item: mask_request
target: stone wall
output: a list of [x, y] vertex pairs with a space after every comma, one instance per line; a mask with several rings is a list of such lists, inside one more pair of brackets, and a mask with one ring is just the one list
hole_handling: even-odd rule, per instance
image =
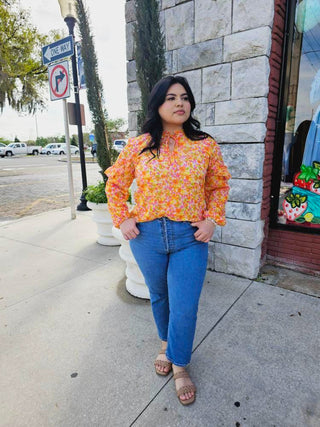
[[[187, 78], [194, 93], [197, 105], [195, 115], [200, 121], [203, 129], [212, 135], [220, 145], [224, 159], [232, 175], [230, 196], [226, 207], [227, 225], [217, 229], [210, 247], [209, 268], [217, 271], [234, 274], [254, 279], [259, 272], [264, 223], [261, 219], [261, 208], [263, 189], [263, 169], [265, 148], [266, 124], [268, 113], [269, 74], [270, 70], [269, 61], [274, 10], [274, 0], [161, 0], [160, 21], [165, 34], [166, 50], [167, 74], [178, 74]], [[130, 136], [135, 136], [137, 129], [137, 110], [139, 109], [140, 95], [136, 79], [133, 43], [134, 7], [134, 0], [129, 0], [126, 4], [127, 40], [127, 61], [129, 120]]]

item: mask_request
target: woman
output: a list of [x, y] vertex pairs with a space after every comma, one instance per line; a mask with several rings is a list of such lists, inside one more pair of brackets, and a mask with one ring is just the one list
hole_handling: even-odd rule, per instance
[[[230, 175], [223, 161], [219, 147], [212, 137], [199, 130], [201, 124], [191, 116], [195, 106], [195, 100], [187, 80], [179, 76], [169, 76], [160, 80], [153, 89], [150, 95], [147, 117], [143, 127], [143, 134], [135, 138], [131, 138], [114, 165], [106, 170], [108, 178], [106, 189], [109, 209], [116, 227], [120, 228], [125, 239], [130, 241], [130, 247], [143, 274], [150, 293], [151, 305], [161, 344], [161, 349], [155, 363], [155, 369], [158, 375], [167, 375], [173, 369], [177, 393], [180, 402], [185, 405], [192, 403], [195, 399], [196, 389], [184, 367], [190, 362], [197, 317], [198, 303], [206, 271], [208, 251], [208, 243], [213, 235], [216, 224], [225, 225], [225, 209], [229, 188], [227, 184]], [[137, 184], [135, 197], [136, 205], [130, 213], [126, 203], [128, 197], [128, 190], [135, 177]]]

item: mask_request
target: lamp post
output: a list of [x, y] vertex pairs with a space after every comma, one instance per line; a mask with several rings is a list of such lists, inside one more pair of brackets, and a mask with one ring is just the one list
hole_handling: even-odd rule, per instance
[[[79, 148], [81, 168], [82, 182], [82, 193], [80, 199], [80, 203], [77, 207], [77, 211], [83, 211], [90, 210], [87, 206], [87, 202], [84, 195], [84, 192], [87, 187], [87, 180], [85, 162], [84, 148], [83, 143], [83, 137], [81, 119], [80, 101], [79, 96], [78, 75], [76, 62], [75, 51], [71, 59], [72, 61], [73, 83], [74, 87], [75, 105], [76, 120], [77, 124], [78, 132]], [[76, 9], [74, 0], [58, 0], [60, 7], [62, 16], [67, 25], [69, 30], [69, 34], [74, 38], [74, 28], [76, 21]]]

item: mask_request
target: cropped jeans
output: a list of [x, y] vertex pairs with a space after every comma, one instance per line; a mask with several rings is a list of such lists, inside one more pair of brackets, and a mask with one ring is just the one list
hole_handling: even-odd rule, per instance
[[199, 299], [205, 277], [208, 254], [208, 243], [197, 241], [194, 236], [197, 228], [192, 226], [189, 221], [176, 222], [164, 217], [151, 221], [136, 223], [140, 233], [135, 239], [130, 240], [130, 247], [144, 277], [149, 290], [153, 315], [157, 328], [159, 337], [168, 344], [166, 354], [168, 360], [178, 366], [185, 366], [190, 362], [195, 331]]

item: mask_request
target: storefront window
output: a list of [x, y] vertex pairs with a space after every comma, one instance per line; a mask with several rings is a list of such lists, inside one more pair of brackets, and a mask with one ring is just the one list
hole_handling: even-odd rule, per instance
[[279, 199], [277, 223], [320, 229], [320, 0], [298, 0], [296, 4], [294, 30], [290, 61], [289, 80], [285, 83], [288, 84], [287, 97], [284, 101], [286, 106], [286, 116]]

